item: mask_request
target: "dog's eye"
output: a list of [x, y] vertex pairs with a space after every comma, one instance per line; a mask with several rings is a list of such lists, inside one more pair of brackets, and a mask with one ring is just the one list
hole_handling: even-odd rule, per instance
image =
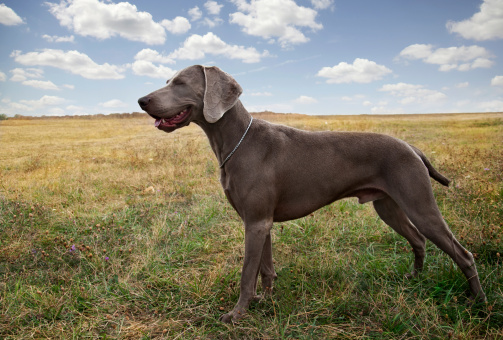
[[169, 83], [171, 79], [168, 79], [166, 82], [167, 85]]
[[183, 80], [178, 79], [174, 79], [173, 82], [174, 85], [183, 85], [186, 83], [182, 81]]

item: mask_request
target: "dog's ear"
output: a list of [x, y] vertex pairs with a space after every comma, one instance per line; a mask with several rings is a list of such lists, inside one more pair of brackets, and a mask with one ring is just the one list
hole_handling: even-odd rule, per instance
[[203, 101], [204, 103], [203, 113], [206, 120], [211, 123], [214, 123], [222, 117], [224, 113], [234, 106], [242, 92], [241, 86], [228, 74], [216, 67], [203, 67], [205, 78], [205, 92]]

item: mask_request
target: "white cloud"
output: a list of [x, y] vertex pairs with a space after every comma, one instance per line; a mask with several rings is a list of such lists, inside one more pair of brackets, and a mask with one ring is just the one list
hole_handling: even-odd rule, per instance
[[13, 75], [10, 79], [11, 81], [20, 82], [27, 80], [29, 78], [42, 78], [43, 73], [42, 69], [31, 68], [25, 69], [20, 68], [16, 68], [10, 71]]
[[36, 114], [46, 114], [52, 112], [55, 107], [64, 103], [65, 99], [60, 97], [44, 95], [40, 99], [36, 100], [21, 100], [18, 102], [13, 102], [7, 99], [2, 100], [3, 105], [0, 110], [10, 115], [21, 114], [27, 114], [25, 113], [36, 111]]
[[165, 19], [161, 21], [161, 25], [167, 29], [170, 33], [175, 34], [181, 34], [185, 33], [190, 30], [191, 26], [189, 20], [183, 17], [178, 16], [172, 20], [169, 20]]
[[12, 115], [17, 114], [21, 114], [27, 111], [31, 111], [34, 110], [26, 105], [15, 102], [12, 102], [8, 100], [2, 100], [2, 103], [5, 104], [0, 107], [0, 110], [4, 113]]
[[195, 21], [199, 20], [202, 16], [202, 11], [198, 8], [200, 7], [196, 6], [188, 11], [189, 16], [191, 17], [191, 21]]
[[221, 55], [231, 59], [239, 59], [246, 63], [254, 63], [259, 62], [261, 58], [270, 55], [267, 51], [260, 53], [253, 47], [246, 48], [246, 47], [235, 45], [229, 45], [223, 41], [217, 36], [211, 32], [210, 32], [203, 36], [195, 34], [186, 39], [182, 47], [176, 50], [169, 55], [169, 58], [187, 60], [194, 60], [204, 58], [206, 54], [217, 55]]
[[46, 3], [49, 7], [49, 11], [59, 20], [61, 25], [73, 30], [78, 34], [85, 36], [90, 36], [99, 39], [107, 39], [118, 35], [119, 36], [129, 40], [142, 42], [148, 44], [163, 44], [166, 39], [166, 35], [163, 24], [171, 31], [179, 33], [187, 30], [187, 23], [185, 20], [176, 18], [172, 21], [167, 20], [160, 23], [155, 22], [150, 13], [138, 11], [136, 6], [128, 2], [112, 3], [108, 3], [97, 0], [69, 0], [58, 3]]
[[449, 71], [455, 69], [462, 71], [478, 68], [490, 68], [494, 63], [489, 59], [494, 57], [492, 54], [484, 48], [476, 45], [433, 49], [433, 45], [419, 44], [414, 44], [407, 47], [400, 52], [399, 57], [411, 60], [422, 60], [426, 63], [440, 65], [439, 70], [442, 71]]
[[[11, 81], [20, 82], [24, 85], [42, 89], [47, 90], [60, 90], [60, 88], [51, 81], [35, 80], [43, 77], [43, 73], [44, 73], [42, 69], [32, 68], [23, 69], [21, 68], [16, 68], [9, 71], [13, 74], [10, 79]], [[70, 88], [74, 89], [73, 85], [63, 85], [63, 87]], [[36, 78], [34, 79], [28, 79], [30, 78]]]
[[66, 106], [66, 110], [72, 112], [69, 114], [76, 115], [87, 115], [89, 114], [84, 107], [75, 105], [68, 105], [70, 106]]
[[4, 82], [4, 80], [5, 82], [7, 78], [6, 74], [0, 71], [0, 81]]
[[405, 105], [415, 103], [432, 103], [440, 101], [446, 99], [447, 97], [444, 93], [437, 91], [424, 88], [422, 85], [417, 85], [402, 83], [395, 84], [387, 84], [381, 87], [378, 91], [388, 92], [394, 96], [402, 98], [399, 102]]
[[334, 1], [332, 0], [311, 0], [311, 2], [315, 9], [326, 9], [332, 6]]
[[295, 99], [295, 103], [302, 104], [313, 104], [318, 102], [315, 98], [303, 95], [302, 95]]
[[487, 112], [502, 112], [503, 110], [503, 101], [501, 100], [492, 100], [494, 101], [483, 102], [478, 105], [481, 110]]
[[472, 69], [481, 68], [491, 68], [494, 63], [494, 62], [487, 58], [477, 58], [471, 63], [465, 63], [460, 65], [459, 70], [463, 71], [467, 71]]
[[75, 111], [77, 110], [82, 111], [80, 110], [84, 110], [84, 108], [80, 106], [72, 105], [70, 105], [66, 107], [66, 109]]
[[219, 4], [215, 1], [207, 1], [204, 5], [208, 12], [213, 15], [219, 15], [220, 11], [223, 6], [224, 5]]
[[16, 12], [9, 7], [8, 7], [4, 4], [0, 4], [0, 24], [11, 26], [22, 24], [24, 23], [22, 19], [15, 13]]
[[277, 103], [279, 104], [263, 105], [248, 105], [246, 106], [248, 111], [251, 112], [259, 112], [270, 111], [278, 113], [286, 113], [291, 112], [295, 109], [294, 108], [291, 104], [281, 103]]
[[70, 84], [63, 84], [62, 86], [65, 88], [71, 89], [71, 90], [75, 89], [75, 86]]
[[45, 34], [41, 37], [44, 38], [46, 41], [51, 42], [57, 42], [55, 43], [64, 42], [74, 42], [74, 37], [73, 35], [69, 36], [52, 36]]
[[315, 22], [317, 11], [310, 8], [299, 6], [292, 0], [253, 0], [249, 3], [245, 0], [231, 0], [238, 8], [240, 12], [230, 13], [230, 22], [241, 26], [243, 31], [249, 35], [258, 36], [272, 42], [276, 37], [282, 47], [287, 47], [293, 44], [305, 43], [310, 40], [299, 29], [306, 28], [315, 31], [323, 28], [322, 24]]
[[456, 88], [465, 88], [469, 86], [469, 82], [463, 82], [456, 84]]
[[361, 104], [364, 106], [371, 106], [372, 104], [373, 103], [369, 101], [365, 101]]
[[15, 61], [24, 65], [33, 66], [49, 66], [65, 70], [88, 79], [121, 79], [125, 77], [123, 76], [124, 68], [115, 65], [111, 65], [107, 63], [101, 65], [96, 63], [90, 58], [87, 55], [74, 50], [65, 52], [66, 51], [51, 49], [45, 49], [40, 52], [31, 52], [24, 54], [17, 50], [12, 52], [11, 55], [15, 60]]
[[205, 25], [211, 28], [212, 28], [219, 25], [223, 23], [223, 20], [219, 18], [209, 19], [211, 18], [206, 18], [201, 22]]
[[495, 76], [491, 81], [491, 85], [494, 86], [503, 86], [503, 76]]
[[113, 99], [103, 103], [99, 103], [99, 105], [105, 108], [121, 108], [129, 106], [127, 105], [129, 104], [125, 103], [118, 99]]
[[24, 85], [29, 86], [46, 90], [59, 90], [58, 86], [56, 86], [53, 82], [49, 81], [35, 80], [26, 80], [21, 83]]
[[457, 33], [466, 39], [471, 39], [480, 41], [503, 38], [503, 1], [499, 0], [485, 0], [480, 7], [480, 11], [476, 13], [470, 18], [459, 22], [449, 21], [446, 26], [450, 33]]
[[369, 83], [381, 79], [386, 75], [393, 71], [382, 65], [379, 65], [372, 61], [365, 59], [356, 58], [352, 64], [342, 62], [333, 67], [323, 67], [317, 74], [316, 76], [328, 78], [326, 83], [334, 83], [338, 84], [345, 83]]
[[415, 60], [418, 59], [426, 59], [431, 56], [433, 52], [432, 51], [433, 45], [429, 44], [412, 44], [414, 45], [410, 45], [404, 49], [400, 52], [399, 57], [403, 57], [403, 58]]
[[389, 108], [385, 106], [376, 106], [371, 108], [371, 113], [374, 114], [404, 114], [405, 112], [403, 108]]
[[170, 68], [162, 65], [158, 66], [154, 65], [151, 61], [145, 60], [136, 60], [132, 65], [132, 69], [134, 74], [142, 76], [146, 76], [154, 78], [169, 79], [177, 72]]
[[50, 114], [48, 115], [57, 116], [63, 116], [65, 114], [65, 110], [62, 110], [64, 109], [58, 107], [54, 107], [49, 109]]
[[272, 96], [272, 93], [268, 92], [253, 92], [248, 95], [252, 96]]
[[454, 103], [456, 107], [460, 108], [456, 110], [453, 111], [457, 112], [460, 112], [460, 110], [466, 110], [466, 107], [471, 105], [471, 101], [469, 100], [459, 100]]
[[44, 108], [48, 106], [52, 106], [59, 105], [65, 102], [65, 99], [61, 98], [62, 97], [44, 95], [38, 100], [20, 100], [21, 103], [31, 107], [35, 109], [38, 108]]
[[154, 50], [150, 49], [143, 49], [135, 55], [134, 59], [137, 60], [143, 60], [153, 62], [161, 63], [166, 64], [164, 63], [174, 64], [175, 62], [173, 59], [168, 56], [160, 54], [160, 53]]
[[176, 63], [172, 57], [161, 54], [157, 51], [150, 49], [144, 49], [139, 52], [134, 57], [136, 61], [132, 65], [132, 69], [134, 74], [142, 76], [146, 76], [154, 78], [168, 79], [172, 77], [176, 72], [176, 71], [168, 67], [161, 65], [157, 66], [153, 63], [168, 64], [172, 64]]
[[[204, 5], [209, 14], [215, 16], [212, 18], [205, 18], [201, 23], [211, 28], [216, 27], [224, 22], [222, 19], [218, 17], [223, 6], [215, 1], [207, 1]], [[191, 17], [191, 21], [197, 21], [201, 19], [203, 15], [203, 13], [198, 6], [196, 6], [188, 11], [189, 16]]]

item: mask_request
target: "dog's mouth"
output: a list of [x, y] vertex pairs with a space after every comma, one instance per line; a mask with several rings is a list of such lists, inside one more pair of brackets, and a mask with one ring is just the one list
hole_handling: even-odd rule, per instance
[[188, 107], [174, 116], [169, 118], [161, 118], [153, 117], [156, 118], [155, 122], [155, 126], [159, 129], [167, 132], [171, 132], [181, 127], [185, 126], [191, 113], [191, 109], [192, 108]]

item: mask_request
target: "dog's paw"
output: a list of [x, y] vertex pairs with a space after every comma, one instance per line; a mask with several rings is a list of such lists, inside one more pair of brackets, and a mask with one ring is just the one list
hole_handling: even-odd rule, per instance
[[230, 324], [233, 320], [232, 319], [232, 312], [228, 312], [230, 313], [223, 314], [219, 319], [219, 321], [223, 322], [224, 323]]
[[253, 302], [259, 302], [264, 299], [264, 296], [261, 294], [257, 295], [254, 295], [254, 297], [252, 299]]
[[419, 273], [415, 270], [410, 273], [405, 274], [405, 278], [410, 280], [411, 279], [417, 278], [419, 275]]
[[405, 275], [406, 280], [407, 279], [411, 279], [416, 278], [420, 275], [423, 270], [423, 267], [415, 267], [412, 272], [409, 273]]
[[245, 311], [241, 309], [236, 309], [235, 307], [235, 309], [231, 311], [228, 313], [222, 315], [219, 320], [222, 322], [230, 324], [230, 323], [234, 323], [245, 316]]
[[472, 306], [479, 303], [487, 303], [487, 299], [485, 294], [482, 292], [480, 292], [476, 295], [470, 294], [470, 295], [467, 300], [467, 306]]

